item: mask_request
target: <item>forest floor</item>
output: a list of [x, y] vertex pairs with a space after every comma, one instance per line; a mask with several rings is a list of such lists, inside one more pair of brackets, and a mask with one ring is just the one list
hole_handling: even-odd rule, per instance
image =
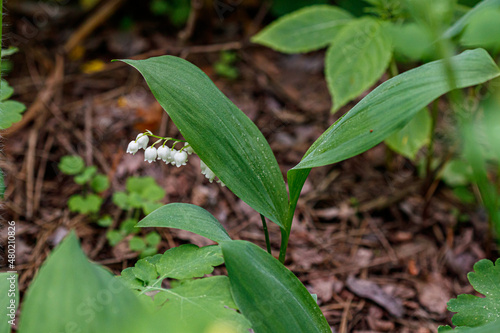
[[[163, 136], [179, 137], [179, 132], [156, 101], [137, 72], [121, 63], [110, 63], [112, 59], [170, 54], [183, 57], [200, 67], [233, 102], [260, 128], [270, 144], [284, 173], [297, 163], [314, 140], [357, 101], [351, 103], [334, 115], [330, 113], [331, 101], [323, 73], [324, 51], [300, 55], [284, 55], [250, 43], [248, 38], [270, 20], [266, 15], [267, 6], [236, 7], [221, 18], [212, 12], [196, 17], [192, 29], [174, 29], [163, 17], [152, 17], [146, 6], [139, 10], [122, 1], [109, 1], [114, 7], [99, 18], [95, 11], [86, 13], [69, 5], [61, 7], [44, 22], [37, 21], [40, 4], [13, 1], [7, 4], [9, 30], [4, 44], [19, 46], [20, 52], [12, 56], [13, 71], [5, 77], [15, 89], [14, 99], [25, 103], [27, 108], [22, 121], [3, 133], [4, 154], [0, 167], [7, 174], [3, 218], [17, 222], [17, 262], [20, 273], [20, 289], [24, 292], [40, 266], [53, 248], [70, 229], [76, 229], [84, 250], [92, 260], [107, 266], [117, 274], [135, 263], [138, 255], [125, 245], [109, 246], [104, 238], [107, 230], [90, 221], [88, 216], [69, 212], [67, 198], [82, 190], [70, 177], [62, 174], [57, 167], [62, 155], [81, 155], [88, 165], [95, 165], [111, 179], [111, 189], [102, 194], [105, 203], [102, 210], [117, 220], [123, 217], [122, 211], [111, 203], [112, 192], [124, 189], [126, 177], [133, 175], [150, 175], [168, 192], [162, 203], [179, 202], [194, 203], [210, 211], [225, 227], [232, 238], [250, 240], [265, 248], [260, 216], [225, 188], [205, 180], [194, 158], [185, 168], [177, 168], [160, 163], [146, 164], [140, 156], [125, 154], [128, 142], [146, 129]], [[494, 245], [489, 241], [486, 214], [475, 206], [466, 206], [453, 196], [452, 191], [438, 181], [426, 182], [419, 174], [416, 164], [391, 152], [382, 144], [361, 155], [331, 166], [314, 169], [304, 187], [294, 220], [286, 264], [318, 299], [321, 309], [335, 332], [435, 332], [439, 325], [450, 324], [451, 313], [446, 310], [446, 302], [457, 294], [474, 292], [465, 277], [478, 259], [495, 257]], [[160, 252], [184, 243], [210, 244], [203, 238], [184, 231], [157, 229], [162, 236]], [[232, 50], [238, 57], [235, 67], [240, 73], [234, 80], [219, 76], [213, 68], [223, 50]], [[280, 238], [279, 228], [271, 223], [270, 232], [274, 254], [278, 253]], [[128, 29], [120, 28], [125, 22], [130, 22]]]

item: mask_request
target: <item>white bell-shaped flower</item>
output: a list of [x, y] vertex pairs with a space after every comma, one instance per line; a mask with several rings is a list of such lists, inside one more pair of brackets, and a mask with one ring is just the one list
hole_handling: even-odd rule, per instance
[[131, 154], [135, 155], [135, 153], [139, 150], [139, 146], [137, 142], [134, 140], [135, 141], [131, 141], [128, 146], [126, 152]]
[[169, 147], [165, 146], [162, 146], [157, 149], [157, 153], [158, 155], [157, 159], [161, 159], [165, 162], [170, 162], [171, 160], [171, 152]]
[[221, 187], [225, 187], [226, 186], [219, 178], [216, 182], [220, 184]]
[[139, 148], [146, 149], [149, 142], [149, 138], [146, 134], [142, 133], [139, 133], [136, 139]]
[[200, 164], [201, 172], [204, 176], [206, 172], [207, 167], [208, 168], [205, 163], [201, 160], [200, 159]]
[[154, 147], [150, 147], [145, 150], [144, 158], [145, 157], [144, 161], [148, 161], [150, 163], [155, 161], [157, 157], [157, 149]]
[[216, 176], [213, 172], [212, 170], [207, 167], [204, 174], [207, 179], [209, 179], [210, 183], [212, 183]]
[[[184, 151], [190, 155], [193, 153], [194, 153], [194, 151], [192, 147], [188, 145], [190, 144], [187, 141], [184, 145], [185, 148], [182, 150]], [[188, 146], [190, 147], [185, 147]]]
[[184, 151], [177, 151], [173, 157], [175, 164], [178, 167], [185, 165], [186, 165], [187, 160], [188, 158], [188, 154]]

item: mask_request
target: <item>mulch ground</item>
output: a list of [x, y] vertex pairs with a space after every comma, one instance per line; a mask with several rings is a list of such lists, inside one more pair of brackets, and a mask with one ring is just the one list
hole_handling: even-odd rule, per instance
[[[110, 63], [110, 59], [171, 54], [184, 57], [204, 70], [224, 93], [257, 124], [268, 140], [284, 173], [298, 162], [311, 143], [342, 114], [354, 106], [354, 102], [332, 116], [330, 98], [322, 72], [324, 51], [302, 55], [284, 55], [249, 43], [247, 38], [270, 20], [266, 15], [268, 7], [255, 1], [225, 13], [221, 20], [210, 7], [201, 15], [194, 15], [192, 28], [175, 29], [163, 18], [151, 17], [146, 7], [138, 10], [132, 2], [110, 1], [111, 9], [102, 8], [85, 13], [71, 5], [57, 7], [60, 12], [45, 15], [51, 19], [40, 23], [37, 14], [44, 11], [38, 3], [8, 2], [8, 37], [3, 43], [19, 46], [20, 52], [12, 57], [13, 71], [5, 77], [15, 89], [15, 99], [28, 105], [23, 120], [3, 133], [4, 152], [0, 167], [7, 174], [3, 219], [17, 221], [17, 263], [20, 274], [20, 288], [23, 293], [50, 251], [70, 229], [76, 229], [84, 250], [92, 260], [107, 266], [117, 273], [135, 263], [138, 254], [123, 246], [110, 247], [105, 240], [106, 229], [91, 223], [87, 216], [71, 213], [66, 205], [68, 197], [82, 190], [71, 178], [60, 173], [56, 166], [63, 155], [73, 154], [81, 155], [88, 165], [95, 165], [111, 179], [112, 188], [101, 195], [106, 199], [102, 211], [114, 217], [116, 224], [122, 217], [122, 211], [111, 203], [111, 193], [124, 189], [125, 179], [132, 175], [152, 175], [168, 193], [163, 203], [184, 202], [198, 204], [213, 213], [235, 239], [247, 239], [265, 248], [260, 216], [226, 189], [205, 180], [195, 159], [184, 168], [144, 163], [140, 157], [125, 154], [128, 142], [146, 128], [162, 136], [179, 137], [178, 131], [159, 106], [137, 72], [120, 63]], [[317, 297], [322, 310], [335, 332], [435, 332], [438, 325], [450, 323], [451, 314], [446, 309], [446, 302], [457, 294], [473, 292], [465, 277], [477, 260], [497, 255], [487, 233], [487, 219], [483, 210], [462, 205], [445, 186], [436, 181], [425, 182], [414, 163], [392, 153], [382, 144], [361, 155], [334, 165], [313, 170], [304, 187], [294, 221], [286, 264]], [[238, 54], [239, 79], [231, 80], [216, 75], [213, 66], [225, 48]], [[208, 244], [204, 238], [186, 232], [160, 229], [162, 240], [160, 252], [184, 243]], [[274, 253], [278, 253], [280, 235], [278, 226], [269, 225]], [[100, 59], [104, 65], [91, 73], [84, 73], [81, 66]], [[133, 12], [133, 28], [125, 31], [117, 28]], [[63, 46], [80, 45], [76, 51], [65, 53]], [[437, 141], [438, 153], [447, 149]], [[98, 11], [109, 15], [99, 19]]]

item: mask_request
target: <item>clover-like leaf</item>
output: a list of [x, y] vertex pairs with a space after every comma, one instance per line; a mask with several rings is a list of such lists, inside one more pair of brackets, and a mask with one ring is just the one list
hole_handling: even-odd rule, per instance
[[95, 192], [100, 193], [108, 189], [110, 185], [110, 184], [109, 180], [107, 176], [102, 174], [97, 174], [92, 180], [90, 184], [92, 188]]
[[94, 176], [97, 172], [97, 167], [95, 166], [90, 166], [85, 168], [82, 172], [74, 177], [74, 180], [76, 184], [82, 185], [90, 181]]
[[86, 196], [78, 195], [74, 195], [69, 198], [68, 204], [70, 211], [80, 213], [82, 214], [95, 213], [99, 212], [103, 199], [97, 195], [93, 194], [90, 194]]
[[453, 324], [457, 326], [476, 327], [484, 325], [491, 322], [497, 321], [500, 317], [500, 259], [498, 259], [494, 265], [490, 260], [484, 259], [477, 262], [474, 266], [474, 272], [470, 272], [467, 278], [476, 291], [484, 295], [486, 297], [478, 297], [473, 295], [465, 294], [460, 295], [455, 299], [451, 299], [448, 303], [448, 311], [457, 312], [452, 319]]
[[72, 155], [68, 155], [62, 157], [58, 165], [58, 167], [62, 173], [69, 175], [75, 175], [80, 173], [84, 170], [85, 164], [83, 160], [80, 156]]
[[24, 104], [16, 101], [7, 100], [13, 93], [13, 88], [9, 86], [5, 80], [1, 80], [0, 83], [0, 129], [4, 129], [9, 128], [12, 124], [21, 120], [22, 118], [21, 114], [25, 111], [26, 108]]
[[[154, 303], [161, 307], [160, 314], [172, 316], [180, 321], [185, 323], [186, 327], [182, 332], [186, 332], [190, 331], [195, 332], [248, 332], [251, 326], [247, 319], [239, 313], [232, 309], [238, 309], [232, 298], [228, 276], [215, 276], [195, 280], [187, 281], [171, 289], [166, 289], [155, 295]], [[216, 329], [214, 323], [225, 323], [231, 330]], [[206, 326], [213, 327], [212, 330], [206, 330]]]
[[175, 248], [173, 248], [165, 252], [157, 265], [158, 272], [163, 276], [178, 279], [186, 279], [194, 277], [202, 277], [203, 275], [212, 273], [215, 266], [221, 265], [224, 262], [221, 250], [219, 246], [208, 246], [200, 248], [198, 246], [191, 244], [186, 244]]

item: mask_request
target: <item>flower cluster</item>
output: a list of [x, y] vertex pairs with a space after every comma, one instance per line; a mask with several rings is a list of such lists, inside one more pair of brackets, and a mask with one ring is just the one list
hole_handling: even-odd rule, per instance
[[[157, 160], [161, 160], [168, 164], [174, 165], [180, 167], [187, 164], [188, 156], [194, 153], [194, 151], [187, 141], [177, 139], [160, 137], [152, 134], [149, 130], [144, 133], [138, 134], [135, 140], [131, 141], [128, 146], [126, 152], [134, 155], [141, 149], [145, 149], [144, 157], [144, 161], [151, 163]], [[213, 171], [208, 168], [204, 162], [200, 160], [200, 165], [203, 175], [212, 183], [216, 176]], [[158, 138], [158, 140], [148, 147], [149, 137]], [[179, 142], [184, 142], [184, 146], [180, 150], [176, 150], [175, 147]], [[174, 141], [171, 148], [166, 145], [168, 141]], [[163, 140], [163, 144], [157, 148], [154, 146], [162, 142]], [[222, 186], [226, 186], [219, 180], [216, 181]]]

